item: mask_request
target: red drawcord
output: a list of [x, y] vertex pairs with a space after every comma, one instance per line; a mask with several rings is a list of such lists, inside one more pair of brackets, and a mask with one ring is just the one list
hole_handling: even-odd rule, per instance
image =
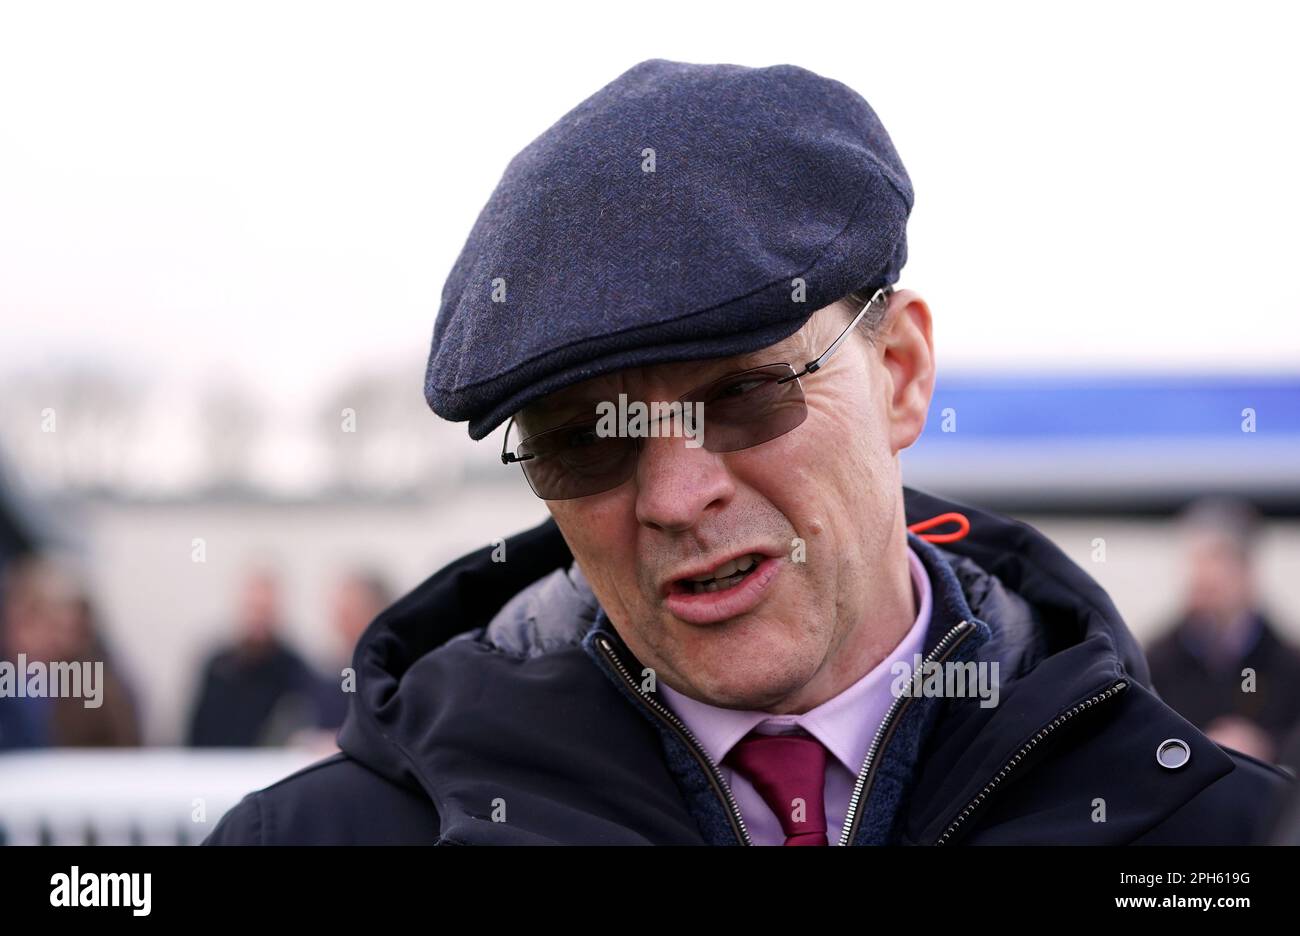
[[[966, 516], [957, 512], [948, 512], [908, 526], [908, 530], [918, 535], [921, 539], [938, 544], [953, 542], [966, 536], [970, 529], [970, 523]], [[955, 523], [960, 528], [956, 531], [945, 533], [924, 534], [921, 532], [946, 523]]]

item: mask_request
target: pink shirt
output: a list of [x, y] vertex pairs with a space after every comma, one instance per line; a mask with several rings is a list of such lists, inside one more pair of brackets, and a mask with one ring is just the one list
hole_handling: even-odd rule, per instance
[[891, 654], [851, 686], [815, 708], [798, 715], [773, 715], [763, 712], [721, 708], [690, 698], [663, 683], [659, 687], [666, 703], [684, 721], [719, 768], [730, 786], [754, 844], [782, 845], [785, 840], [778, 819], [746, 779], [721, 762], [733, 746], [753, 729], [765, 734], [785, 733], [800, 727], [828, 748], [824, 798], [829, 843], [837, 844], [854, 784], [876, 733], [894, 699], [890, 689], [892, 664], [902, 659], [910, 667], [916, 654], [921, 654], [931, 612], [931, 586], [923, 563], [909, 546], [909, 565], [919, 612], [913, 625]]

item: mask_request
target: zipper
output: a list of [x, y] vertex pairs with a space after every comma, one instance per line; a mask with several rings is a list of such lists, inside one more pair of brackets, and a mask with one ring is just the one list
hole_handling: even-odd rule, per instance
[[1120, 680], [1105, 690], [1077, 704], [1040, 729], [1002, 768], [964, 809], [958, 814], [940, 837], [933, 843], [937, 846], [945, 844], [977, 808], [1015, 767], [1019, 764], [1050, 734], [1074, 716], [1117, 695], [1128, 687], [1127, 681]]
[[642, 693], [608, 639], [602, 636], [595, 641], [637, 698], [641, 699], [659, 719], [676, 731], [705, 770], [715, 790], [728, 810], [733, 830], [740, 844], [748, 846], [753, 844], [734, 796], [718, 767], [683, 721], [664, 705]]
[[[909, 693], [895, 698], [877, 730], [857, 778], [847, 809], [838, 845], [845, 846], [850, 844], [858, 823], [860, 805], [868, 788], [866, 783], [886, 735], [899, 714], [914, 697]], [[964, 619], [948, 631], [923, 660], [923, 664], [938, 662], [947, 657], [963, 639], [975, 630], [974, 625]]]

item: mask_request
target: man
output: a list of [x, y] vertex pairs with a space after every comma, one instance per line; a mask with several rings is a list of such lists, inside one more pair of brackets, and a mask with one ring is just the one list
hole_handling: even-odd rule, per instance
[[[876, 113], [851, 89], [796, 67], [703, 66], [654, 60], [636, 66], [571, 111], [512, 160], [445, 285], [425, 386], [431, 408], [483, 438], [513, 416], [520, 442], [502, 450], [552, 512], [547, 523], [457, 560], [377, 617], [357, 648], [358, 691], [340, 736], [341, 753], [243, 800], [212, 832], [210, 843], [277, 842], [756, 844], [1246, 842], [1261, 837], [1284, 774], [1216, 746], [1154, 696], [1141, 652], [1102, 590], [1041, 535], [1019, 523], [903, 488], [897, 455], [921, 434], [935, 376], [930, 309], [916, 292], [892, 289], [905, 260], [912, 185]], [[939, 520], [958, 530], [925, 535], [920, 534]]]
[[1254, 554], [1259, 520], [1250, 505], [1211, 497], [1192, 504], [1181, 518], [1187, 570], [1185, 609], [1173, 628], [1151, 647], [1148, 654], [1153, 684], [1164, 701], [1219, 743], [1272, 762], [1282, 756], [1290, 733], [1300, 725], [1300, 654], [1279, 636], [1268, 615], [1260, 609], [1254, 581]]
[[348, 693], [340, 688], [346, 683], [345, 672], [362, 634], [370, 622], [391, 603], [393, 595], [383, 576], [368, 568], [354, 568], [344, 572], [332, 588], [330, 598], [331, 624], [340, 649], [340, 663], [329, 670], [320, 680], [318, 698], [321, 738], [315, 741], [333, 746], [333, 736], [341, 726], [347, 711]]
[[[68, 561], [53, 554], [28, 553], [0, 570], [0, 751], [12, 748], [59, 747], [128, 747], [140, 744], [140, 731], [134, 696], [108, 648], [83, 576]], [[34, 696], [15, 692], [17, 681], [23, 678], [27, 667], [18, 665], [23, 659], [45, 671], [48, 680], [35, 684], [44, 687]], [[80, 678], [72, 680], [73, 691], [54, 691], [64, 681], [55, 675], [70, 670], [94, 678], [89, 684]]]
[[188, 741], [192, 747], [220, 747], [280, 746], [288, 742], [298, 731], [319, 725], [318, 701], [321, 695], [318, 677], [305, 661], [282, 640], [279, 581], [270, 569], [253, 568], [247, 574], [242, 584], [235, 638], [230, 644], [215, 651], [205, 663], [189, 722]]

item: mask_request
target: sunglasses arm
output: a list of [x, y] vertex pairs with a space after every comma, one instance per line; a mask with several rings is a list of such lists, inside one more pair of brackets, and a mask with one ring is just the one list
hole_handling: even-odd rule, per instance
[[892, 288], [887, 286], [878, 289], [858, 313], [852, 321], [826, 350], [814, 360], [807, 363], [802, 371], [790, 377], [782, 378], [781, 383], [814, 372], [820, 368], [838, 348], [858, 325], [867, 312], [873, 309], [879, 301], [886, 300], [892, 293]]
[[507, 449], [510, 428], [514, 421], [514, 417], [511, 417], [506, 426], [506, 430], [503, 439], [503, 443], [501, 455], [501, 460], [503, 465], [508, 465], [514, 462], [519, 462], [536, 457], [531, 454], [519, 455], [513, 452], [508, 452]]

